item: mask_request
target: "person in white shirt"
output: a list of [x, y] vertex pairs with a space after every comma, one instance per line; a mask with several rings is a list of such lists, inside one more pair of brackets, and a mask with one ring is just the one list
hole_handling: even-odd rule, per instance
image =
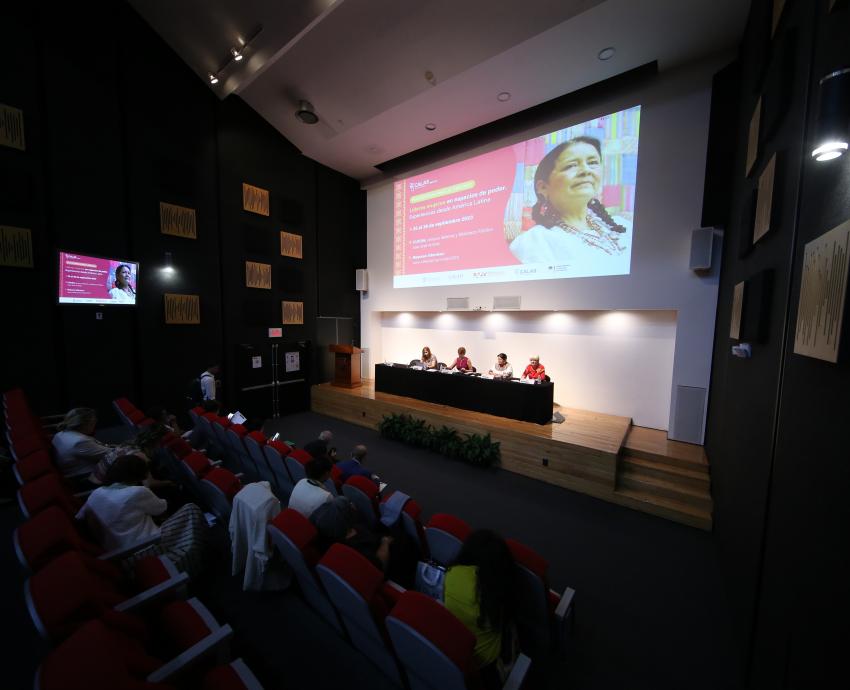
[[137, 553], [139, 557], [156, 553], [165, 555], [180, 569], [192, 575], [200, 572], [200, 560], [205, 540], [206, 525], [202, 512], [193, 504], [187, 504], [159, 525], [155, 519], [165, 515], [168, 507], [166, 500], [159, 498], [149, 489], [142, 485], [149, 476], [147, 460], [135, 455], [126, 455], [115, 460], [106, 472], [106, 485], [92, 492], [76, 517], [87, 521], [105, 550], [129, 548], [138, 543], [158, 539], [157, 543]]
[[220, 373], [220, 366], [216, 363], [215, 365], [209, 366], [199, 377], [202, 395], [202, 400], [216, 400], [216, 378]]
[[316, 457], [306, 463], [305, 470], [307, 476], [296, 484], [289, 499], [289, 507], [309, 518], [317, 508], [327, 502], [333, 500], [333, 496], [325, 487], [325, 483], [331, 476], [331, 461], [326, 457]]
[[513, 377], [513, 372], [512, 365], [507, 360], [507, 356], [504, 352], [497, 355], [497, 360], [493, 369], [489, 370], [489, 374], [496, 378], [509, 379]]
[[90, 408], [74, 408], [68, 412], [63, 420], [58, 426], [59, 431], [52, 437], [52, 443], [56, 452], [57, 465], [64, 476], [71, 478], [87, 476], [94, 470], [98, 463], [110, 453], [112, 446], [97, 441], [93, 436], [97, 423], [97, 415], [95, 410]]

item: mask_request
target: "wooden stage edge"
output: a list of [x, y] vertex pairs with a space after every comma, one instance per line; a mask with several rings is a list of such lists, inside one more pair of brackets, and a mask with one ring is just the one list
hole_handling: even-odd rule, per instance
[[342, 388], [326, 384], [314, 385], [311, 390], [311, 411], [375, 430], [383, 415], [406, 412], [435, 426], [448, 425], [463, 433], [488, 433], [501, 444], [501, 468], [516, 473], [634, 509], [702, 529], [711, 529], [711, 503], [708, 491], [708, 466], [702, 447], [667, 440], [665, 432], [633, 426], [630, 418], [570, 408], [556, 407], [566, 419], [563, 423], [542, 425], [499, 417], [374, 391], [374, 380], [365, 380], [360, 388]]

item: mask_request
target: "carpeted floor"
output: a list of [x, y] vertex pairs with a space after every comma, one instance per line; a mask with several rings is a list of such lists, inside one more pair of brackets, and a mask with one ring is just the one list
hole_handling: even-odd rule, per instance
[[[345, 458], [357, 442], [369, 447], [366, 465], [389, 483], [389, 489], [402, 489], [422, 504], [426, 519], [435, 512], [451, 512], [477, 527], [487, 527], [528, 544], [549, 559], [551, 585], [558, 590], [568, 585], [576, 589], [576, 626], [570, 654], [549, 671], [545, 687], [581, 690], [621, 688], [662, 690], [735, 688], [724, 603], [711, 535], [507, 472], [475, 468], [381, 438], [373, 431], [308, 412], [267, 422], [265, 430], [302, 445], [325, 429], [332, 429], [340, 458]], [[216, 530], [217, 561], [192, 589], [222, 622], [229, 622], [236, 631], [234, 654], [243, 656], [268, 689], [355, 688], [380, 690], [393, 687], [368, 660], [347, 645], [291, 591], [268, 593], [243, 593], [238, 579], [230, 576], [227, 540], [224, 525]], [[14, 557], [10, 534], [21, 519], [15, 504], [0, 505], [0, 531], [7, 546], [0, 551], [5, 592], [1, 611], [12, 643], [3, 646], [4, 687], [31, 688], [34, 670], [46, 648], [34, 632], [22, 601], [23, 574]]]

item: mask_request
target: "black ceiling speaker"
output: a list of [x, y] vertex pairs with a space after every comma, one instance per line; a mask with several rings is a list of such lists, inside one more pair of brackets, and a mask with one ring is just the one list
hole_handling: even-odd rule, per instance
[[318, 123], [319, 119], [315, 112], [312, 104], [304, 99], [299, 102], [299, 108], [296, 110], [295, 115], [302, 123], [310, 125]]

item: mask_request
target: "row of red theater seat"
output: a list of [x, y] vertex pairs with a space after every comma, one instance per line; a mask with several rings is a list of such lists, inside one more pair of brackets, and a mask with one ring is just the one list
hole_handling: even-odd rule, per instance
[[85, 687], [91, 689], [201, 687], [206, 690], [259, 689], [260, 684], [241, 659], [226, 663], [232, 631], [228, 625], [220, 625], [197, 599], [184, 600], [188, 581], [165, 556], [139, 555], [133, 562], [131, 577], [117, 562], [151, 542], [120, 552], [104, 553], [84, 526], [76, 523], [74, 516], [82, 502], [52, 465], [50, 439], [19, 389], [3, 395], [6, 438], [15, 463], [15, 473], [22, 484], [18, 498], [27, 521], [17, 528], [13, 538], [16, 555], [30, 574], [24, 586], [26, 603], [36, 629], [56, 647], [44, 658], [36, 674], [36, 687], [44, 689]]
[[[565, 622], [572, 621], [573, 591], [568, 587], [562, 596], [547, 588], [547, 562], [532, 550], [515, 540], [507, 540], [516, 561], [522, 586], [521, 607], [526, 615], [520, 622], [523, 637], [535, 656], [546, 653], [561, 641], [566, 631]], [[472, 529], [461, 520], [448, 514], [435, 514], [426, 528], [420, 523], [421, 508], [411, 499], [406, 504], [402, 515], [404, 528], [419, 547], [422, 558], [431, 558], [445, 565], [453, 561]], [[295, 470], [302, 469], [310, 455], [276, 442], [268, 443], [260, 431], [249, 435], [244, 429], [229, 424], [227, 419], [197, 409], [192, 411], [201, 425], [206, 418], [214, 431], [209, 434], [211, 441], [217, 436], [222, 447], [231, 442], [231, 461], [239, 457], [241, 443], [245, 455], [249, 455], [250, 442], [275, 452], [262, 455], [268, 459], [271, 469], [288, 471], [284, 460], [296, 461]], [[316, 553], [307, 559], [295, 557], [297, 538], [287, 546], [288, 537], [279, 527], [272, 524], [268, 529], [275, 544], [293, 568], [304, 595], [317, 611], [343, 635], [348, 633], [339, 611], [349, 607], [332, 605], [327, 596], [327, 587], [317, 585], [317, 573], [310, 574], [310, 568], [317, 563]], [[341, 488], [355, 503], [368, 522], [373, 523], [379, 519], [379, 495], [374, 483], [362, 477], [352, 477]], [[206, 473], [212, 464], [205, 456], [192, 452], [188, 444], [172, 441], [172, 447], [182, 453], [184, 466], [196, 466]], [[381, 658], [380, 646], [375, 638], [362, 650], [374, 660]], [[350, 572], [365, 572], [370, 564], [365, 559], [352, 557], [357, 566]], [[287, 510], [280, 514], [287, 517], [289, 526], [303, 518], [293, 511]], [[387, 596], [394, 590], [381, 587], [381, 600], [394, 604], [398, 600]], [[427, 611], [428, 604], [421, 601], [410, 609]], [[384, 658], [384, 670], [393, 668], [396, 664]], [[386, 635], [381, 621], [379, 627], [385, 639]], [[364, 596], [364, 601], [371, 601], [371, 596]], [[230, 439], [223, 434], [230, 431]]]

